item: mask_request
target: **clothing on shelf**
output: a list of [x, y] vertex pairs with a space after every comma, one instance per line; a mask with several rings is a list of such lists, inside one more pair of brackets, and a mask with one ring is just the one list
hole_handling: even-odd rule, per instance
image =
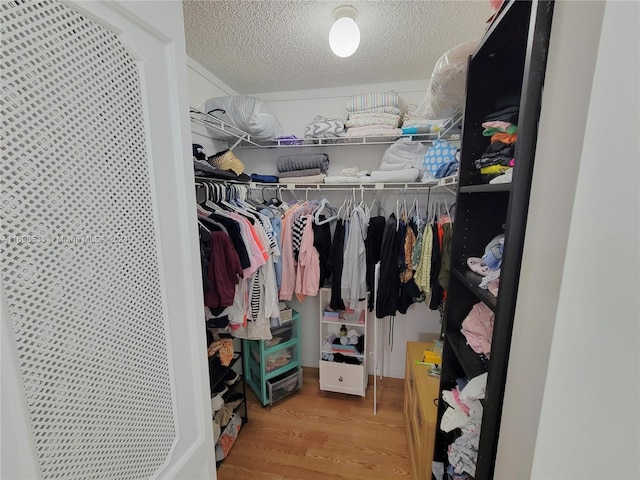
[[350, 97], [346, 107], [347, 113], [345, 118], [346, 137], [381, 136], [395, 138], [403, 134], [399, 127], [401, 120], [401, 111], [399, 107], [399, 97], [395, 91], [384, 92], [364, 93]]

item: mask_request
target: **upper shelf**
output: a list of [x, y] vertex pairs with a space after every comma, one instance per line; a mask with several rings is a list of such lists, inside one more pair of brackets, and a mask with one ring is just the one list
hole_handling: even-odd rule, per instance
[[257, 141], [249, 134], [213, 116], [190, 107], [190, 116], [192, 123], [205, 127], [215, 140], [234, 142], [230, 148], [291, 148], [314, 147], [350, 146], [373, 145], [386, 145], [395, 143], [400, 138], [407, 138], [412, 141], [425, 142], [432, 142], [438, 139], [444, 138], [451, 141], [460, 141], [460, 135], [456, 129], [462, 118], [461, 114], [448, 120], [440, 131], [436, 133], [393, 136], [341, 137], [331, 138], [311, 138], [294, 140], [299, 143], [292, 144], [292, 139], [284, 139], [268, 141]]

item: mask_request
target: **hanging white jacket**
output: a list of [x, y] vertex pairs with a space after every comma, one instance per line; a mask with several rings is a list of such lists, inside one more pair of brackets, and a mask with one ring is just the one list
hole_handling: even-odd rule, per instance
[[341, 280], [341, 295], [344, 300], [348, 302], [353, 309], [359, 300], [366, 298], [366, 256], [365, 241], [368, 227], [369, 215], [363, 208], [358, 206], [354, 210], [350, 218], [346, 235], [345, 247], [343, 259], [343, 268]]

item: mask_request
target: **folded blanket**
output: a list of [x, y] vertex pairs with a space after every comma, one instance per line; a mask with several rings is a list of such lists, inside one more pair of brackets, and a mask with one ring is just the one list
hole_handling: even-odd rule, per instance
[[279, 156], [277, 160], [277, 169], [279, 173], [313, 168], [319, 168], [322, 173], [326, 173], [329, 167], [329, 158], [327, 154], [298, 154], [296, 155]]
[[372, 181], [376, 183], [391, 182], [414, 182], [419, 178], [420, 174], [420, 170], [415, 168], [410, 168], [412, 169], [407, 169], [395, 171], [371, 171], [371, 177]]
[[402, 170], [414, 168], [422, 169], [422, 159], [428, 151], [429, 147], [419, 142], [412, 141], [407, 138], [401, 138], [386, 149], [382, 157], [379, 171], [387, 171]]
[[278, 183], [278, 178], [277, 176], [269, 175], [264, 175], [252, 173], [250, 176], [250, 179], [255, 182], [268, 183]]
[[344, 125], [349, 128], [354, 127], [373, 125], [387, 125], [396, 128], [400, 125], [401, 116], [388, 113], [350, 113]]
[[433, 133], [437, 133], [441, 127], [433, 125], [424, 125], [420, 126], [411, 126], [407, 127], [403, 126], [402, 129], [403, 134], [408, 135], [421, 135]]
[[340, 176], [328, 176], [324, 179], [324, 183], [331, 183], [335, 184], [342, 183], [373, 183], [373, 179], [369, 176], [365, 175], [360, 177]]
[[325, 174], [321, 174], [317, 175], [297, 177], [281, 178], [279, 183], [284, 184], [308, 183], [322, 183], [326, 176]]
[[374, 125], [372, 126], [352, 127], [347, 130], [346, 136], [349, 137], [380, 136], [386, 136], [390, 137], [395, 138], [402, 135], [402, 130], [398, 128], [394, 128], [390, 126], [380, 125]]
[[395, 91], [391, 90], [392, 91], [384, 92], [364, 93], [352, 96], [348, 100], [346, 108], [348, 112], [353, 112], [376, 107], [387, 106], [393, 106], [397, 107], [399, 104], [399, 99], [398, 95]]
[[404, 112], [399, 108], [400, 107], [387, 105], [383, 106], [368, 108], [347, 113], [347, 116], [353, 113], [359, 114], [372, 113], [388, 113], [396, 115], [400, 115]]
[[281, 178], [296, 177], [317, 175], [322, 173], [319, 168], [310, 168], [312, 169], [295, 170], [287, 172], [282, 172], [277, 175]]
[[352, 166], [354, 167], [347, 167], [342, 169], [340, 173], [341, 173], [341, 176], [352, 177], [359, 177], [367, 175], [369, 173], [365, 170], [360, 170], [360, 168], [356, 166]]
[[406, 163], [383, 163], [379, 166], [378, 170], [381, 171], [391, 171], [402, 170], [406, 169], [415, 168], [415, 164], [408, 162]]
[[321, 116], [316, 116], [312, 123], [308, 124], [305, 129], [305, 138], [330, 138], [339, 137], [343, 135], [345, 131], [345, 125], [340, 119], [331, 119]]

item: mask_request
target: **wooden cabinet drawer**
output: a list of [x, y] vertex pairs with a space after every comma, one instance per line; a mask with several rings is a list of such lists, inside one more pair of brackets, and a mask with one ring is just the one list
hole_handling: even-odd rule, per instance
[[407, 430], [407, 437], [412, 469], [412, 476], [414, 480], [430, 480], [432, 476], [431, 471], [431, 464], [433, 456], [437, 411], [434, 399], [438, 399], [439, 385], [439, 379], [428, 375], [429, 367], [414, 362], [422, 360], [423, 351], [429, 345], [426, 343], [408, 342], [407, 349], [405, 384], [405, 423]]
[[320, 389], [343, 393], [358, 395], [363, 391], [365, 383], [365, 373], [363, 365], [356, 365], [319, 360], [319, 371]]

